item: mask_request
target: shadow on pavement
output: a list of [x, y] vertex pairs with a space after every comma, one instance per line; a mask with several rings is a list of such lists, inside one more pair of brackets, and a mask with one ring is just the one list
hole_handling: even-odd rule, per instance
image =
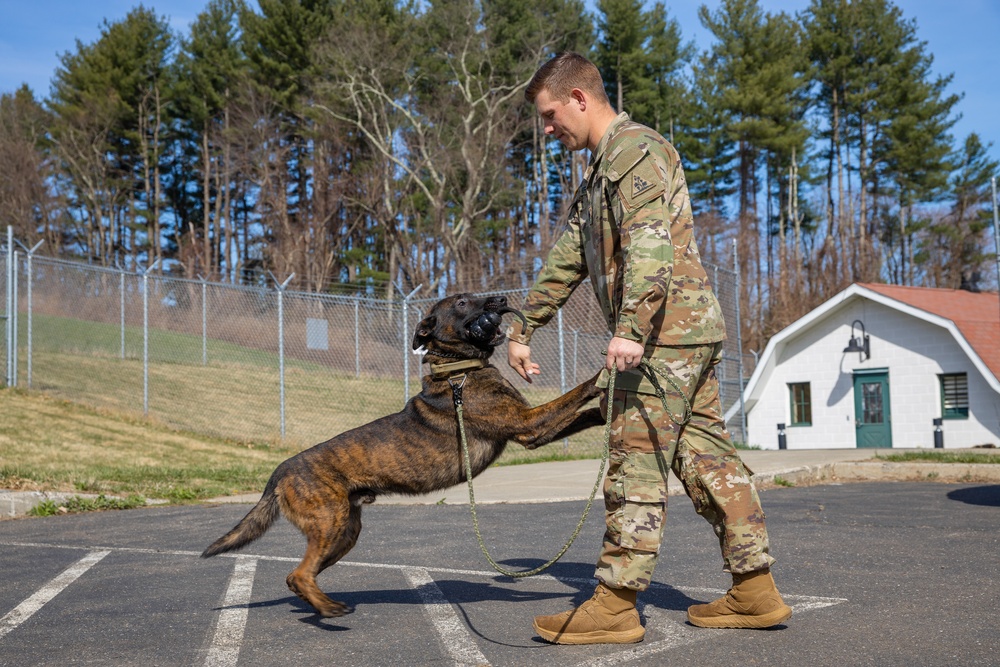
[[985, 486], [981, 486], [957, 489], [948, 493], [947, 498], [968, 504], [995, 507], [1000, 507], [1000, 485], [989, 485]]

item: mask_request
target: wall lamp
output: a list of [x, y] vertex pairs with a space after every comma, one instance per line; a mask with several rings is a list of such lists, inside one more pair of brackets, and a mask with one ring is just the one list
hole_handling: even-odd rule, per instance
[[[862, 362], [870, 358], [870, 341], [865, 329], [863, 322], [860, 320], [853, 320], [851, 327], [851, 337], [848, 345], [842, 352], [849, 353], [856, 352], [860, 354]], [[855, 325], [860, 329], [860, 335], [855, 338]]]

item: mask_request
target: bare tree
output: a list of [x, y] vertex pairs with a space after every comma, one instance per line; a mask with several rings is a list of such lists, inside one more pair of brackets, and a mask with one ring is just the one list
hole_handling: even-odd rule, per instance
[[44, 253], [59, 254], [62, 240], [57, 219], [60, 208], [56, 195], [52, 192], [48, 183], [53, 174], [53, 165], [41, 145], [47, 126], [47, 115], [26, 86], [13, 94], [0, 96], [0, 212], [0, 220], [13, 226], [16, 236], [32, 245], [40, 239], [45, 241]]
[[115, 120], [109, 108], [90, 100], [78, 110], [61, 114], [53, 126], [52, 137], [53, 152], [60, 163], [60, 176], [66, 191], [71, 193], [67, 206], [71, 210], [67, 218], [73, 245], [72, 251], [88, 256], [105, 266], [115, 264], [120, 250], [129, 251], [134, 265], [135, 259], [135, 245], [129, 237], [131, 230], [125, 223], [124, 209], [127, 205], [130, 189], [106, 156], [110, 150], [109, 136]]
[[[369, 23], [360, 25], [337, 24], [321, 50], [320, 59], [331, 77], [320, 85], [318, 107], [355, 129], [370, 147], [371, 159], [382, 164], [373, 172], [381, 175], [381, 201], [377, 208], [387, 232], [385, 241], [396, 244], [389, 256], [407, 258], [408, 266], [399, 267], [411, 283], [420, 283], [433, 292], [440, 284], [467, 285], [482, 278], [484, 263], [481, 233], [485, 223], [508, 205], [512, 184], [506, 158], [512, 138], [525, 127], [526, 119], [518, 114], [520, 98], [535, 60], [527, 59], [520, 74], [503, 71], [495, 64], [489, 32], [483, 28], [477, 3], [446, 4], [438, 16], [432, 11], [408, 25], [408, 39], [398, 39], [392, 30]], [[434, 49], [422, 49], [422, 43], [434, 44]]]

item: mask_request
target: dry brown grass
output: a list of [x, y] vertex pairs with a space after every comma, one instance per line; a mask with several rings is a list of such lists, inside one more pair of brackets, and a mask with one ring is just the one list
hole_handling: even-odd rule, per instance
[[38, 393], [6, 389], [0, 392], [0, 410], [4, 415], [0, 431], [0, 488], [118, 493], [132, 493], [178, 500], [202, 498], [220, 494], [260, 490], [273, 468], [295, 449], [265, 442], [243, 442], [213, 438], [175, 430], [151, 420], [131, 418], [113, 412], [75, 404]]

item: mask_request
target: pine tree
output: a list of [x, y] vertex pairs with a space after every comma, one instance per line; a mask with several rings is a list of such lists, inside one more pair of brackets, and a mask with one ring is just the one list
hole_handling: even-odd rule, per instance
[[[899, 284], [915, 284], [915, 268], [914, 235], [921, 223], [913, 214], [915, 204], [942, 199], [946, 191], [948, 176], [953, 166], [949, 158], [952, 151], [952, 138], [947, 131], [956, 123], [950, 112], [960, 97], [945, 93], [952, 76], [932, 76], [933, 57], [925, 52], [926, 43], [916, 41], [916, 22], [903, 20], [899, 10], [889, 5], [887, 13], [878, 15], [888, 21], [895, 21], [900, 37], [894, 60], [885, 69], [887, 77], [879, 83], [879, 99], [873, 114], [880, 129], [873, 143], [873, 162], [884, 169], [889, 183], [882, 182], [883, 193], [889, 188], [897, 206], [894, 217], [888, 208], [883, 209], [882, 238], [885, 243], [891, 280]], [[871, 0], [879, 8], [882, 0]]]
[[[241, 254], [232, 212], [234, 177], [230, 118], [241, 93], [248, 84], [247, 58], [243, 52], [239, 30], [239, 16], [247, 10], [243, 0], [211, 0], [191, 27], [190, 35], [182, 41], [182, 48], [176, 63], [178, 83], [174, 103], [183, 119], [178, 128], [183, 157], [177, 161], [169, 194], [179, 223], [173, 239], [188, 277], [223, 275], [234, 280], [238, 275], [237, 259]], [[192, 193], [196, 178], [198, 197]]]
[[680, 128], [676, 136], [676, 144], [683, 161], [694, 213], [701, 236], [698, 240], [700, 249], [707, 260], [722, 264], [729, 262], [730, 246], [727, 230], [728, 202], [736, 192], [736, 171], [735, 166], [737, 145], [728, 131], [731, 122], [730, 113], [722, 104], [720, 84], [710, 56], [706, 53], [702, 55], [693, 69], [694, 75], [692, 89], [685, 104]]
[[[127, 257], [134, 263], [141, 257], [149, 264], [163, 255], [161, 246], [162, 186], [161, 176], [168, 151], [166, 129], [171, 123], [167, 101], [173, 84], [169, 65], [175, 41], [166, 21], [140, 5], [119, 22], [104, 22], [99, 40], [90, 46], [77, 42], [77, 52], [64, 54], [55, 78], [50, 106], [54, 112], [53, 139], [78, 198], [74, 201], [84, 228], [75, 240], [81, 251], [106, 265]], [[112, 155], [110, 162], [94, 156], [99, 156]]]
[[921, 268], [928, 284], [935, 287], [978, 291], [993, 262], [993, 253], [987, 252], [988, 242], [986, 232], [992, 224], [991, 179], [1000, 169], [1000, 162], [989, 158], [990, 145], [984, 145], [976, 133], [971, 133], [965, 140], [959, 154], [954, 157], [957, 167], [950, 180], [948, 194], [952, 204], [948, 213], [933, 220], [919, 241], [918, 257], [923, 259]]
[[[827, 156], [827, 214], [831, 267], [841, 282], [876, 279], [880, 273], [877, 243], [881, 243], [889, 278], [896, 282], [913, 282], [913, 260], [914, 206], [921, 201], [930, 201], [941, 195], [949, 168], [946, 158], [951, 149], [947, 130], [953, 122], [948, 117], [957, 97], [944, 94], [950, 77], [931, 79], [930, 66], [933, 60], [925, 53], [925, 44], [917, 41], [915, 21], [905, 19], [900, 9], [886, 0], [814, 0], [804, 17], [810, 40], [810, 52], [819, 85], [817, 101], [825, 111], [825, 135], [829, 141]], [[856, 196], [854, 192], [851, 165], [858, 175]]]
[[612, 103], [619, 112], [625, 111], [625, 97], [632, 94], [633, 88], [641, 88], [643, 67], [646, 59], [643, 21], [644, 17], [641, 0], [598, 0], [598, 29], [600, 36], [595, 47], [594, 61], [602, 75]]
[[[800, 151], [807, 137], [803, 119], [804, 60], [797, 27], [784, 15], [766, 15], [755, 0], [724, 0], [717, 12], [711, 13], [705, 5], [698, 10], [702, 23], [716, 38], [702, 62], [703, 76], [710, 90], [718, 90], [717, 107], [726, 111], [726, 131], [737, 148], [737, 172], [738, 230], [736, 235], [743, 276], [741, 300], [745, 316], [746, 340], [751, 347], [762, 345], [765, 334], [766, 265], [761, 256], [761, 219], [758, 195], [763, 188], [768, 203], [771, 190], [761, 180], [761, 166], [768, 167], [783, 180], [793, 149]], [[787, 183], [778, 193], [787, 195]]]
[[[564, 196], [577, 174], [580, 156], [563, 151], [558, 141], [548, 141], [534, 107], [519, 100], [516, 108], [522, 126], [511, 141], [508, 156], [509, 177], [517, 183], [511, 191], [524, 191], [524, 196], [509, 213], [507, 255], [501, 272], [505, 287], [526, 286], [533, 278], [532, 260], [547, 253], [556, 235], [561, 231], [562, 213], [557, 206], [569, 198]], [[593, 20], [587, 14], [582, 0], [489, 0], [484, 3], [484, 23], [490, 34], [494, 52], [493, 61], [507, 79], [524, 81], [543, 62], [558, 53], [569, 51], [589, 53], [594, 40]]]
[[675, 124], [679, 122], [686, 94], [686, 86], [682, 72], [690, 62], [694, 52], [693, 43], [684, 44], [678, 22], [669, 16], [663, 2], [656, 2], [651, 10], [645, 13], [642, 18], [645, 40], [644, 57], [640, 73], [626, 97], [626, 108], [632, 117], [654, 128], [671, 141], [675, 141]]
[[[337, 211], [332, 208], [333, 167], [327, 156], [340, 151], [323, 134], [329, 129], [318, 127], [309, 109], [312, 102], [314, 81], [323, 75], [316, 61], [317, 48], [344, 7], [353, 4], [344, 0], [259, 0], [260, 13], [246, 10], [241, 16], [240, 25], [253, 85], [256, 110], [242, 120], [240, 132], [252, 138], [257, 154], [249, 157], [248, 164], [258, 184], [256, 214], [264, 230], [260, 247], [273, 273], [280, 278], [294, 274], [297, 285], [311, 287], [323, 282], [329, 267], [329, 230]], [[317, 265], [313, 260], [318, 254], [322, 258]], [[261, 112], [266, 117], [254, 119]]]

